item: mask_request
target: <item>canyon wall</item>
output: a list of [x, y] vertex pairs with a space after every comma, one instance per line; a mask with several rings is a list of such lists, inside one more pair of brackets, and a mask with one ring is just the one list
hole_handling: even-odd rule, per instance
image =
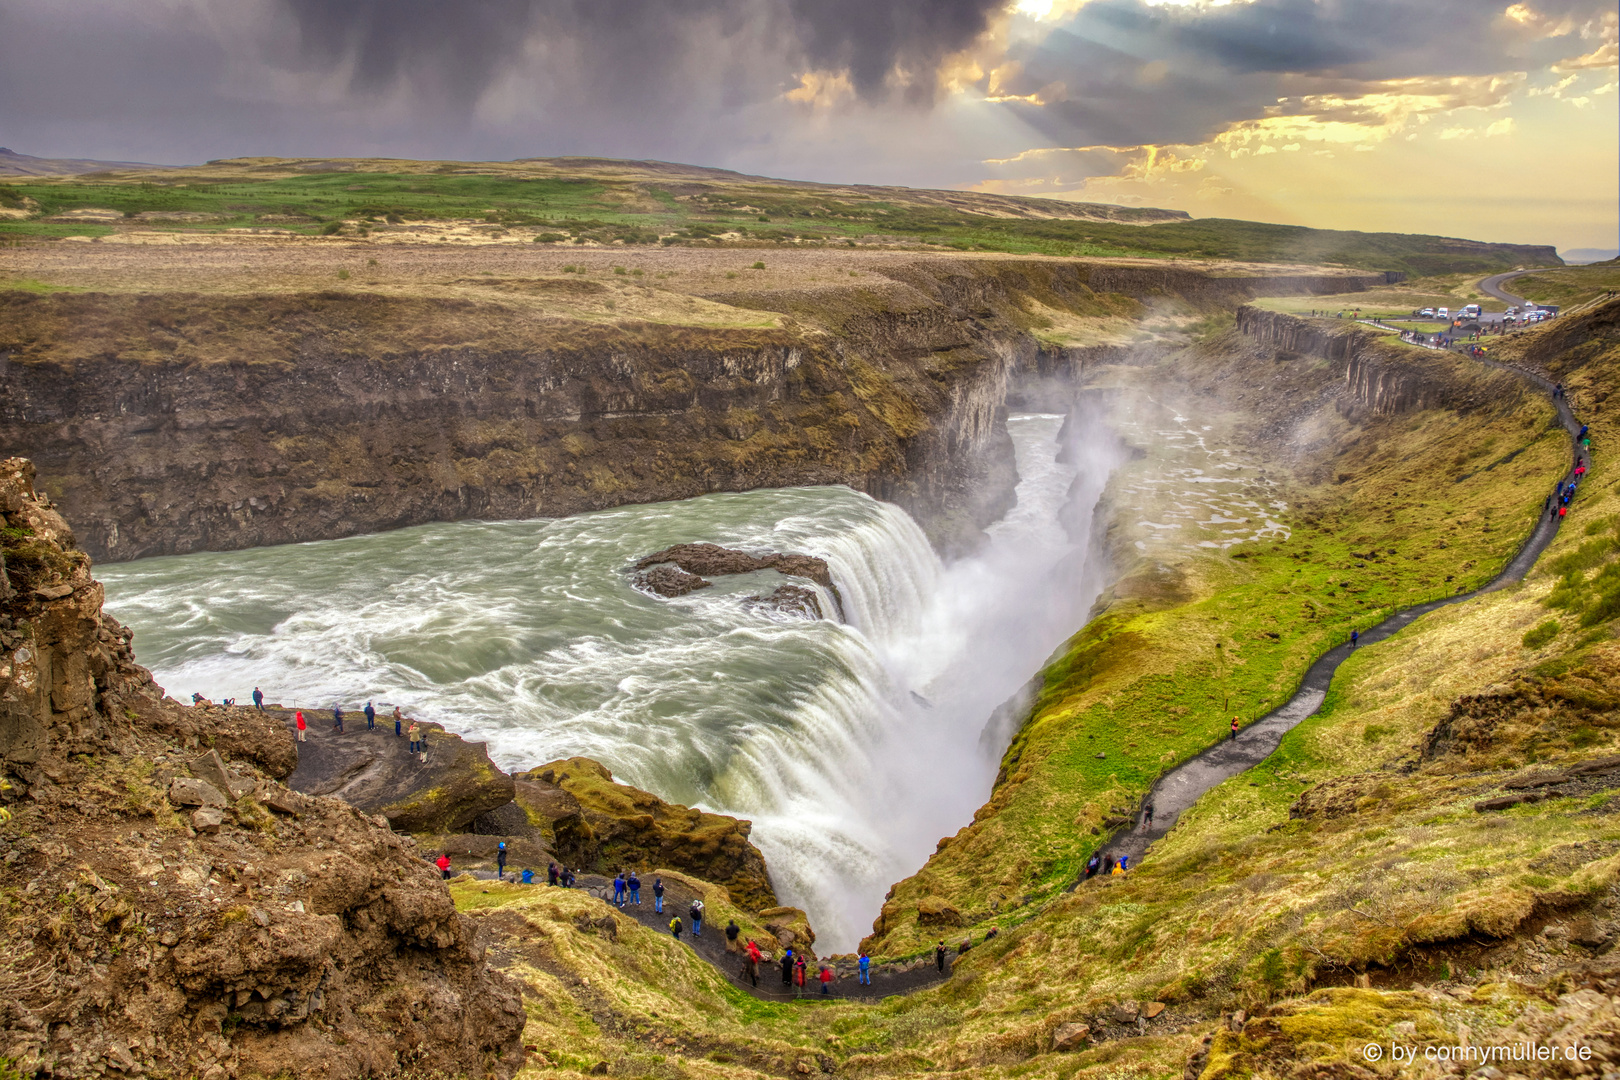
[[544, 318], [505, 302], [346, 291], [233, 295], [182, 293], [0, 293], [0, 447], [35, 460], [42, 484], [75, 527], [84, 549], [102, 561], [330, 538], [441, 520], [551, 517], [625, 504], [765, 487], [843, 483], [908, 508], [946, 554], [969, 548], [1010, 503], [1016, 476], [1002, 418], [1009, 380], [1020, 371], [1067, 378], [1076, 358], [1042, 349], [1031, 335], [1033, 302], [1082, 316], [1130, 316], [1161, 302], [1218, 308], [1264, 292], [1339, 290], [1381, 283], [1384, 276], [1217, 276], [1171, 266], [937, 259], [893, 266], [861, 283], [811, 290], [730, 292], [707, 297], [740, 310], [777, 312], [777, 327], [742, 329]]
[[1239, 308], [1235, 319], [1239, 332], [1255, 343], [1276, 350], [1278, 354], [1310, 357], [1331, 362], [1341, 382], [1339, 409], [1350, 417], [1378, 417], [1433, 408], [1446, 408], [1465, 413], [1486, 406], [1517, 402], [1527, 390], [1521, 379], [1506, 370], [1481, 370], [1487, 366], [1449, 351], [1419, 349], [1397, 341], [1396, 337], [1352, 321], [1307, 320], [1246, 305]]

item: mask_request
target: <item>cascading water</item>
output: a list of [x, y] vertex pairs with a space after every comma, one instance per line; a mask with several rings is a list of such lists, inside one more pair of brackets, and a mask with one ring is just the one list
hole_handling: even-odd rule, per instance
[[[750, 818], [782, 901], [807, 909], [824, 948], [849, 950], [870, 925], [888, 885], [913, 869], [985, 799], [1001, 745], [980, 746], [986, 716], [1036, 671], [1052, 648], [1076, 629], [1097, 592], [1074, 575], [1076, 549], [1057, 522], [1077, 466], [1058, 462], [1059, 417], [1041, 414], [1010, 419], [1021, 477], [1017, 503], [980, 554], [944, 567], [906, 513], [841, 486], [725, 494], [543, 521], [439, 524], [336, 541], [152, 559], [100, 568], [112, 612], [135, 628], [138, 655], [174, 693], [244, 697], [257, 684], [274, 700], [311, 706], [384, 700], [483, 740], [501, 765], [521, 769], [576, 753], [602, 760], [619, 778], [673, 800]], [[626, 567], [650, 551], [685, 541], [820, 555], [831, 567], [847, 622], [811, 621], [743, 603], [784, 581], [775, 571], [716, 578], [715, 586], [675, 600], [659, 600], [632, 589]], [[1088, 508], [1114, 461], [1071, 452], [1085, 467], [1076, 488]]]

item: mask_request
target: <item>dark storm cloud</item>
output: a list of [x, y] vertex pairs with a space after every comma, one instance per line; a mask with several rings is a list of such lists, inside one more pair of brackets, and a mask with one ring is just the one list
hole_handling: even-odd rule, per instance
[[714, 53], [723, 58], [729, 44], [727, 30], [745, 24], [766, 30], [764, 45], [776, 51], [776, 81], [788, 77], [797, 64], [848, 71], [854, 87], [865, 96], [877, 96], [896, 66], [929, 73], [943, 57], [973, 44], [1005, 0], [530, 0], [302, 0], [278, 0], [296, 22], [304, 60], [324, 67], [353, 62], [353, 88], [370, 93], [425, 82], [461, 106], [469, 103], [523, 54], [531, 38], [569, 43], [592, 68], [614, 72], [620, 83], [642, 86], [675, 72], [694, 54]]

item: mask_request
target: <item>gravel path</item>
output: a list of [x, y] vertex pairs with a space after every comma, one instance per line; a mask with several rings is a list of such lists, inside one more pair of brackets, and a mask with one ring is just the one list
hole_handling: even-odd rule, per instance
[[[687, 928], [679, 940], [710, 964], [734, 986], [758, 998], [768, 1000], [819, 999], [819, 961], [811, 962], [806, 971], [807, 986], [802, 993], [782, 982], [780, 964], [767, 961], [761, 968], [757, 989], [743, 973], [743, 953], [728, 951], [724, 925], [705, 922], [701, 936], [694, 937]], [[949, 974], [954, 958], [954, 948], [941, 975], [932, 957], [898, 964], [872, 963], [870, 986], [862, 986], [848, 957], [835, 964], [836, 980], [830, 985], [828, 997], [870, 1000], [905, 993], [943, 981]], [[620, 914], [666, 935], [670, 919], [678, 914], [687, 925], [687, 910], [696, 893], [676, 881], [667, 881], [663, 914], [655, 914], [651, 874], [643, 878], [642, 903], [618, 909]], [[575, 886], [611, 904], [611, 879], [600, 875], [578, 874]], [[780, 948], [775, 942], [759, 942], [768, 957], [780, 957]], [[494, 879], [494, 871], [476, 870], [469, 872], [476, 878]]]
[[[1149, 825], [1139, 809], [1136, 827], [1115, 837], [1101, 849], [1104, 860], [1101, 876], [1124, 855], [1130, 868], [1139, 865], [1153, 842], [1170, 832], [1182, 813], [1213, 787], [1262, 762], [1277, 749], [1285, 733], [1316, 712], [1324, 700], [1335, 671], [1353, 652], [1347, 641], [1327, 651], [1311, 665], [1294, 695], [1282, 706], [1240, 730], [1238, 734], [1210, 748], [1167, 773], [1154, 784], [1144, 802], [1153, 804], [1156, 816]], [[1398, 612], [1360, 635], [1360, 643], [1365, 646], [1384, 640], [1427, 613], [1519, 582], [1559, 531], [1559, 518], [1542, 515], [1530, 537], [1498, 576], [1478, 590], [1427, 602]], [[1562, 423], [1573, 439], [1580, 426], [1564, 398], [1553, 398]], [[1550, 394], [1554, 386], [1539, 375], [1512, 369]], [[1482, 288], [1498, 279], [1493, 277], [1480, 284]]]

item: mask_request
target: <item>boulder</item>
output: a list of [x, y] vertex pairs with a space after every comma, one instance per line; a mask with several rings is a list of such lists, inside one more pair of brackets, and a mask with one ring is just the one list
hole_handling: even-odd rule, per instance
[[611, 873], [619, 869], [665, 867], [726, 887], [738, 905], [754, 910], [775, 907], [777, 903], [762, 854], [748, 840], [752, 822], [666, 802], [645, 791], [614, 782], [609, 769], [587, 758], [570, 758], [516, 774], [515, 783], [525, 784], [521, 802], [549, 821], [559, 858], [576, 869]]
[[1111, 1015], [1113, 1020], [1118, 1023], [1125, 1024], [1134, 1023], [1140, 1013], [1140, 1009], [1136, 1001], [1125, 1001], [1117, 1004], [1114, 1008]]
[[179, 806], [218, 807], [223, 808], [228, 804], [225, 796], [213, 785], [199, 779], [179, 777], [171, 783], [168, 793], [169, 800]]
[[1166, 1005], [1162, 1002], [1155, 1001], [1147, 1004], [1143, 1009], [1141, 1015], [1148, 1019], [1154, 1019], [1164, 1012]]
[[188, 763], [194, 776], [204, 781], [223, 793], [233, 802], [255, 791], [258, 785], [252, 780], [230, 771], [226, 766], [217, 751], [212, 750]]
[[271, 786], [261, 797], [262, 804], [273, 811], [293, 817], [299, 817], [305, 810], [303, 798], [291, 790], [278, 786]]
[[199, 833], [211, 834], [218, 833], [224, 822], [225, 818], [224, 812], [220, 809], [212, 807], [203, 807], [193, 812], [191, 816], [192, 827]]
[[920, 924], [928, 926], [962, 926], [964, 921], [959, 911], [947, 901], [938, 896], [930, 895], [917, 902], [917, 919]]
[[1087, 1045], [1090, 1033], [1089, 1025], [1070, 1022], [1061, 1025], [1054, 1030], [1052, 1038], [1052, 1049], [1057, 1052], [1066, 1052], [1080, 1049]]
[[458, 833], [466, 831], [474, 819], [513, 801], [513, 780], [490, 761], [485, 744], [466, 741], [433, 723], [421, 723], [421, 733], [427, 747], [425, 763], [406, 752], [406, 741], [394, 736], [392, 723], [381, 723], [373, 730], [353, 723], [343, 735], [334, 732], [319, 722], [310, 727], [307, 741], [298, 745], [298, 763], [287, 784], [302, 794], [337, 797], [369, 814], [382, 814], [394, 829], [407, 832]]

